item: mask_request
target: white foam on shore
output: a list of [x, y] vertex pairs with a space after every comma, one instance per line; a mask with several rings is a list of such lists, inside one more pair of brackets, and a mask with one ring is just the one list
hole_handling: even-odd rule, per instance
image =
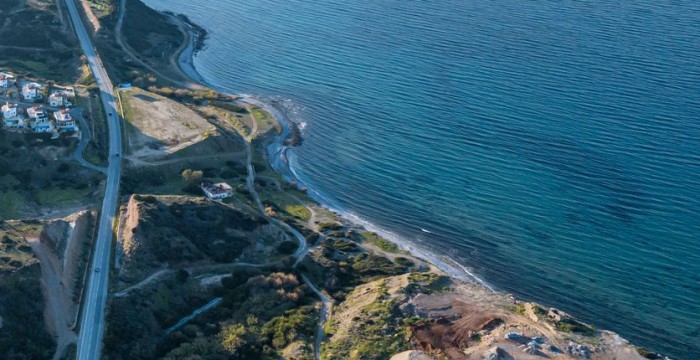
[[475, 275], [469, 268], [464, 266], [453, 259], [443, 255], [439, 255], [422, 247], [414, 242], [410, 241], [391, 231], [382, 228], [352, 212], [335, 209], [326, 203], [322, 203], [323, 206], [339, 214], [344, 219], [355, 225], [375, 233], [397, 245], [401, 249], [407, 251], [414, 256], [423, 259], [432, 264], [450, 276], [472, 284], [479, 284], [492, 291], [496, 290], [486, 282]]
[[[489, 284], [475, 275], [472, 270], [449, 257], [436, 254], [420, 246], [413, 241], [408, 240], [395, 233], [382, 228], [352, 212], [344, 210], [334, 205], [332, 201], [314, 189], [309, 188], [302, 180], [294, 165], [294, 154], [287, 154], [289, 149], [284, 142], [291, 126], [289, 118], [281, 110], [261, 98], [248, 95], [240, 95], [243, 99], [263, 108], [274, 116], [285, 130], [268, 147], [268, 160], [275, 171], [281, 174], [286, 180], [295, 182], [299, 188], [306, 188], [308, 194], [321, 205], [331, 211], [340, 215], [342, 219], [353, 225], [358, 226], [375, 233], [397, 245], [400, 249], [405, 250], [414, 256], [423, 259], [437, 267], [450, 276], [472, 284], [479, 284], [490, 290], [495, 291]], [[304, 127], [306, 127], [306, 122], [300, 122]]]

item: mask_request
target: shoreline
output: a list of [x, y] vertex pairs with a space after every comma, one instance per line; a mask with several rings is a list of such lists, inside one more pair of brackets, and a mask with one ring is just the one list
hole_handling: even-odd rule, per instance
[[273, 170], [282, 176], [284, 180], [294, 184], [299, 188], [306, 188], [310, 197], [319, 205], [336, 214], [344, 222], [374, 232], [398, 246], [402, 250], [407, 251], [410, 255], [424, 260], [439, 269], [447, 275], [456, 279], [475, 285], [479, 285], [493, 292], [500, 292], [486, 281], [478, 277], [466, 266], [444, 255], [437, 254], [425, 249], [393, 232], [382, 228], [359, 216], [350, 212], [337, 208], [323, 199], [320, 193], [308, 187], [295, 172], [289, 161], [288, 151], [292, 148], [285, 144], [291, 133], [292, 122], [284, 112], [275, 105], [275, 101], [264, 97], [247, 94], [232, 94], [210, 83], [199, 73], [194, 65], [197, 43], [197, 32], [193, 30], [192, 26], [178, 16], [177, 18], [188, 31], [188, 43], [177, 56], [177, 63], [182, 73], [189, 77], [190, 81], [210, 88], [230, 96], [238, 97], [239, 101], [262, 108], [269, 113], [281, 126], [281, 132], [275, 135], [270, 143], [266, 145], [266, 157]]

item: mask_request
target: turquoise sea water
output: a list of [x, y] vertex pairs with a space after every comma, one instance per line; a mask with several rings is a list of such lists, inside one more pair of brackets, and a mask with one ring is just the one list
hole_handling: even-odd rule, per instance
[[304, 124], [305, 144], [289, 154], [296, 174], [327, 204], [400, 236], [405, 241], [455, 259], [495, 288], [565, 310], [640, 345], [683, 359], [700, 359], [700, 26], [700, 1], [589, 1], [461, 0], [427, 1], [383, 0], [326, 1], [276, 0], [146, 0], [153, 7], [183, 13], [210, 31], [207, 48], [195, 57], [195, 66], [207, 81], [226, 90], [283, 98], [292, 118]]

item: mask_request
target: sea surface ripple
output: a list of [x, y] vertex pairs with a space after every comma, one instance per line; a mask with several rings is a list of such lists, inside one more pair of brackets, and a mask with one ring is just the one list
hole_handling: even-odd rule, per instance
[[383, 0], [145, 0], [153, 7], [185, 14], [210, 32], [207, 48], [196, 56], [195, 65], [207, 82], [230, 91], [262, 94], [284, 100], [290, 116], [304, 125], [305, 144], [289, 153], [298, 176], [326, 203], [402, 237], [405, 241], [456, 260], [498, 289], [562, 309], [643, 346], [683, 359], [700, 359], [700, 32], [700, 2], [687, 0], [586, 1], [460, 0], [426, 1]]

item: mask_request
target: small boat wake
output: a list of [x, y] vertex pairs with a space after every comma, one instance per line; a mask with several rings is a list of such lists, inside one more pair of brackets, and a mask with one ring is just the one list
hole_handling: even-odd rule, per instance
[[422, 231], [426, 233], [432, 234], [432, 232], [423, 228], [421, 228], [421, 232]]

